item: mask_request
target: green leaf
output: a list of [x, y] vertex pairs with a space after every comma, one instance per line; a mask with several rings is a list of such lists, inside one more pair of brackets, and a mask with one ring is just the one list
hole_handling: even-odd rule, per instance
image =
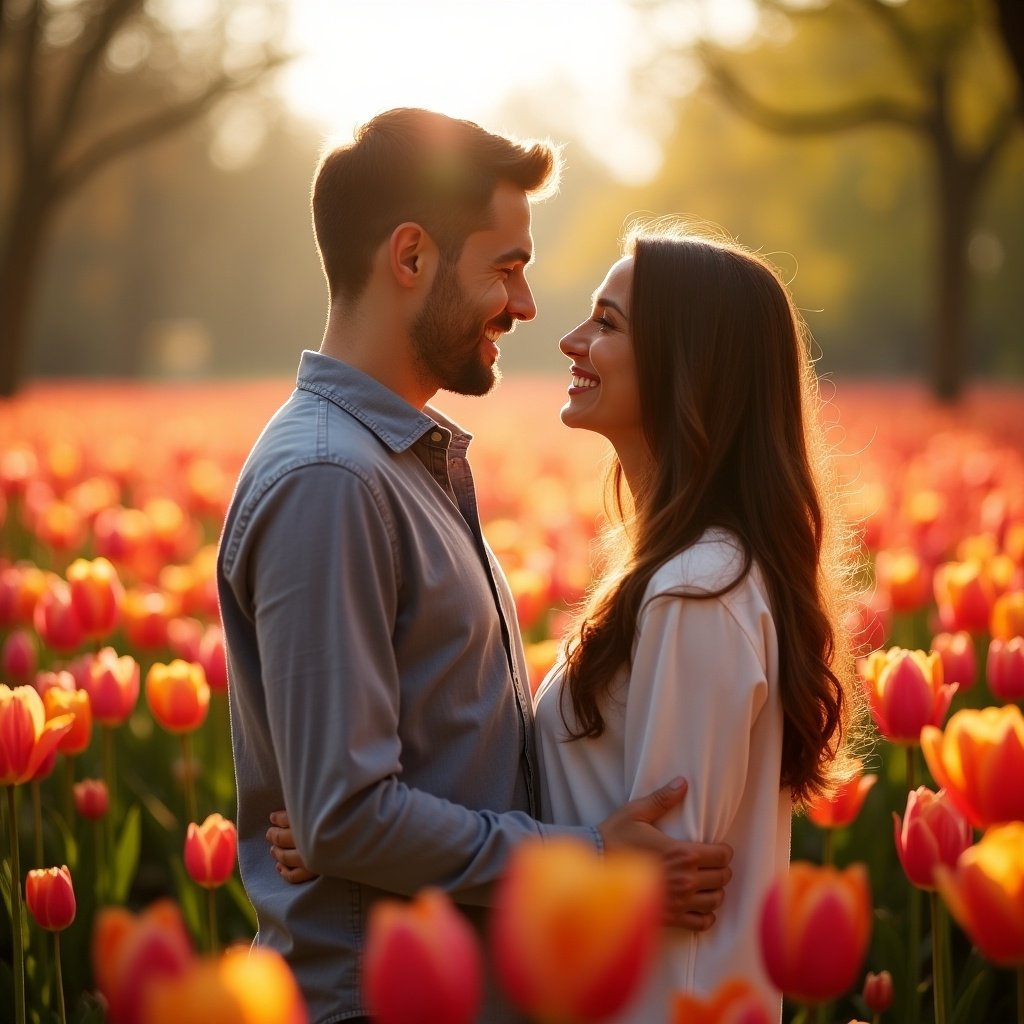
[[125, 902], [138, 868], [141, 846], [141, 831], [140, 810], [138, 804], [133, 804], [125, 816], [124, 825], [115, 846], [113, 859], [110, 892], [112, 903], [121, 904]]
[[171, 867], [175, 880], [178, 900], [183, 916], [197, 946], [201, 947], [203, 940], [203, 920], [204, 906], [201, 888], [194, 883], [186, 872], [181, 857], [171, 860]]
[[993, 972], [987, 967], [981, 970], [966, 986], [956, 1002], [951, 1024], [973, 1024], [987, 1019], [987, 1013], [991, 1000], [994, 984]]
[[236, 905], [241, 911], [251, 928], [254, 935], [258, 929], [258, 923], [256, 913], [246, 894], [239, 878], [235, 874], [225, 883], [225, 888]]

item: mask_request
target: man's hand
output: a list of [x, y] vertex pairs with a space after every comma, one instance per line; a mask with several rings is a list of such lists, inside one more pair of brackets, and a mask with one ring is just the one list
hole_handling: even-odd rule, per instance
[[288, 882], [295, 884], [309, 881], [319, 876], [307, 870], [295, 846], [295, 842], [286, 810], [272, 812], [270, 816], [271, 826], [265, 834], [270, 846], [270, 854], [277, 862], [277, 872]]
[[627, 848], [647, 850], [660, 856], [666, 872], [666, 893], [665, 924], [700, 932], [711, 927], [724, 898], [724, 888], [733, 875], [729, 866], [734, 851], [728, 844], [705, 844], [671, 839], [653, 824], [685, 798], [687, 787], [685, 780], [676, 779], [647, 796], [628, 802], [603, 821], [598, 827], [607, 850]]

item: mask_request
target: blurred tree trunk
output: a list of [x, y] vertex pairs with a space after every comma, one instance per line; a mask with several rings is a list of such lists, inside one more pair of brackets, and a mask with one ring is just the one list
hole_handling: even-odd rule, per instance
[[[0, 396], [11, 396], [21, 384], [35, 288], [46, 256], [48, 232], [62, 203], [112, 161], [204, 116], [223, 96], [250, 87], [287, 58], [271, 45], [272, 28], [239, 70], [229, 66], [230, 36], [225, 27], [231, 4], [219, 4], [216, 23], [210, 27], [211, 46], [197, 58], [180, 54], [177, 63], [162, 61], [160, 74], [149, 70], [143, 58], [131, 72], [114, 72], [109, 65], [110, 49], [125, 29], [134, 32], [134, 45], [175, 52], [178, 45], [172, 31], [149, 16], [144, 0], [80, 0], [53, 5], [44, 0], [24, 0], [16, 5], [0, 0], [0, 167], [11, 183], [0, 192], [3, 216], [0, 231]], [[265, 0], [271, 8], [280, 0]]]
[[[830, 0], [818, 6], [792, 5], [786, 0], [757, 0], [762, 9], [791, 18], [828, 18], [842, 9], [864, 26], [872, 20], [885, 33], [907, 80], [915, 85], [918, 96], [911, 100], [905, 91], [865, 93], [820, 109], [789, 109], [780, 101], [766, 102], [735, 71], [735, 54], [705, 42], [699, 47], [706, 71], [728, 104], [743, 116], [767, 130], [782, 134], [819, 135], [875, 125], [887, 125], [910, 131], [923, 142], [933, 169], [936, 243], [929, 374], [935, 395], [950, 402], [962, 393], [967, 370], [967, 331], [970, 295], [968, 247], [978, 202], [995, 162], [1013, 135], [1022, 106], [1021, 89], [986, 113], [988, 120], [983, 137], [968, 144], [959, 137], [952, 97], [964, 68], [966, 47], [972, 36], [986, 29], [977, 4], [964, 2], [924, 8], [932, 0], [908, 0], [914, 19], [900, 6], [881, 0]], [[814, 73], [826, 82], [832, 74], [827, 54], [821, 54], [825, 61]], [[1024, 0], [1009, 0], [1010, 4], [1024, 8]]]

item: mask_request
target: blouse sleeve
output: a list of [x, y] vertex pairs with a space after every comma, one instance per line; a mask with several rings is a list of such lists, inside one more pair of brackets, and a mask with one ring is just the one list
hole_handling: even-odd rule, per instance
[[699, 599], [662, 594], [649, 601], [642, 611], [627, 697], [625, 732], [625, 782], [631, 798], [646, 794], [676, 776], [683, 776], [690, 785], [684, 802], [658, 822], [659, 827], [675, 838], [704, 842], [723, 841], [739, 808], [747, 776], [752, 727], [767, 698], [765, 655], [759, 632], [741, 624], [722, 598]]

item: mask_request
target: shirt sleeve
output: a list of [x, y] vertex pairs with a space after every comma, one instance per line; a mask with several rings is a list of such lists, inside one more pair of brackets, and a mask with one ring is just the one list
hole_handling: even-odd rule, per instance
[[723, 841], [739, 808], [747, 778], [752, 727], [768, 696], [764, 654], [758, 647], [758, 633], [742, 627], [722, 598], [699, 599], [663, 594], [655, 596], [642, 610], [627, 699], [625, 746], [626, 789], [634, 799], [678, 775], [688, 780], [688, 791], [683, 803], [657, 822], [673, 838], [706, 842]]
[[[401, 587], [395, 537], [379, 498], [366, 480], [341, 465], [315, 464], [287, 473], [262, 499], [248, 527], [248, 582], [259, 645], [267, 715], [285, 802], [299, 851], [310, 870], [409, 895], [428, 885], [442, 886], [463, 902], [486, 902], [489, 885], [502, 873], [509, 852], [519, 841], [556, 832], [522, 812], [475, 811], [403, 784], [399, 725], [400, 703], [399, 677], [392, 644]], [[557, 829], [575, 834], [595, 846], [601, 845], [596, 828]]]

